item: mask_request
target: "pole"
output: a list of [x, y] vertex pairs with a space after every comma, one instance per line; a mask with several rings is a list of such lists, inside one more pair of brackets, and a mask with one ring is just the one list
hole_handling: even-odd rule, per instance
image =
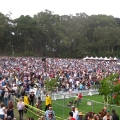
[[45, 73], [46, 71], [46, 59], [45, 61]]
[[92, 111], [93, 113], [94, 106], [93, 99], [92, 102]]
[[63, 119], [64, 117], [65, 108], [64, 110], [65, 103], [65, 95], [64, 93], [63, 105]]

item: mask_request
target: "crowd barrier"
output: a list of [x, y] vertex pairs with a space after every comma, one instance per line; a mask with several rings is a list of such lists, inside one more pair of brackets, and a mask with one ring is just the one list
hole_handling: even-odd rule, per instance
[[[88, 90], [81, 90], [79, 91], [75, 90], [77, 91], [67, 92], [63, 92], [51, 93], [50, 95], [52, 100], [55, 100], [67, 98], [67, 99], [72, 98], [76, 96], [76, 94], [81, 93], [82, 93], [82, 96], [86, 96], [90, 95], [90, 96], [99, 94], [98, 89], [92, 89]], [[45, 100], [46, 95], [41, 95], [41, 96], [42, 101], [46, 101]]]
[[[27, 110], [36, 116], [40, 118], [42, 118], [40, 117], [45, 115], [45, 111], [39, 109], [35, 107], [30, 105], [25, 105], [29, 107], [28, 108]], [[66, 120], [68, 119], [60, 116], [55, 115], [56, 120]], [[13, 100], [14, 98], [13, 102], [14, 100], [14, 105], [16, 103], [17, 105], [18, 100], [19, 99], [14, 96]], [[40, 112], [40, 116], [39, 114]]]
[[[54, 112], [55, 110], [56, 119], [59, 120], [66, 120], [67, 116], [68, 118], [68, 113], [71, 109], [71, 108], [67, 106], [68, 102], [72, 99], [75, 100], [75, 98], [76, 94], [80, 93], [84, 96], [86, 96], [90, 95], [90, 96], [99, 94], [98, 91], [99, 90], [85, 90], [83, 91], [78, 91], [63, 93], [62, 92], [56, 93], [52, 93], [51, 95], [52, 101], [52, 105]], [[120, 107], [120, 106], [113, 105], [107, 104], [106, 104], [99, 102], [88, 99], [86, 99], [83, 97], [82, 99], [82, 103], [75, 107], [79, 107], [81, 109], [78, 111], [82, 111], [84, 114], [88, 112], [100, 112], [103, 108], [105, 105], [109, 111], [110, 111], [110, 113], [113, 108], [115, 109], [117, 113], [119, 113]], [[37, 109], [37, 108], [30, 105], [28, 105], [30, 109], [28, 110], [32, 113], [39, 117], [41, 116], [38, 113], [37, 115], [38, 111], [44, 115], [44, 111]], [[41, 95], [42, 102], [43, 101], [45, 101], [45, 97], [47, 97], [45, 95]], [[84, 111], [83, 107], [85, 108], [86, 106], [86, 111]], [[16, 98], [15, 98], [16, 100], [18, 99]]]

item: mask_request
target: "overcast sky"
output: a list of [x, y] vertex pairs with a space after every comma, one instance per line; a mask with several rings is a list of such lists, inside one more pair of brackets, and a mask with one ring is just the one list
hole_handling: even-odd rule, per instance
[[71, 14], [75, 15], [75, 13], [82, 13], [84, 12], [89, 15], [96, 14], [102, 14], [111, 15], [115, 17], [119, 17], [120, 19], [120, 0], [0, 0], [0, 13], [1, 11], [4, 15], [5, 14], [9, 13], [9, 10], [12, 14], [12, 19], [14, 19], [20, 17], [22, 15], [28, 15], [33, 16], [33, 15], [45, 10], [46, 9], [47, 9], [54, 12], [56, 14], [63, 15], [67, 14], [67, 15]]

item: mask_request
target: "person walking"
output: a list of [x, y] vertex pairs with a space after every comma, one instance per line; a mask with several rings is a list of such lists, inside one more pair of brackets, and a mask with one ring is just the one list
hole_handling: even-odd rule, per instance
[[23, 103], [22, 98], [20, 98], [17, 104], [17, 106], [19, 113], [19, 120], [23, 120], [23, 115], [24, 105], [24, 101]]

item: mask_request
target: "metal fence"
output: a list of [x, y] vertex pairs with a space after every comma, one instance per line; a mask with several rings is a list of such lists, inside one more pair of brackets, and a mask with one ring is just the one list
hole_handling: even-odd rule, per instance
[[[79, 91], [67, 92], [59, 92], [50, 94], [50, 95], [53, 101], [54, 100], [55, 100], [67, 98], [68, 100], [68, 98], [72, 98], [76, 96], [76, 94], [81, 93], [82, 93], [82, 96], [85, 96], [90, 95], [90, 96], [94, 95], [99, 94], [98, 90], [96, 89], [92, 89], [94, 90], [91, 89], [89, 90], [83, 90]], [[46, 96], [42, 94], [41, 97], [42, 101], [45, 101], [45, 98]]]
[[[99, 94], [98, 91], [99, 90], [83, 90], [85, 91], [80, 91], [69, 93], [70, 92], [64, 93], [55, 93], [51, 94], [52, 101], [52, 105], [53, 109], [55, 112], [57, 116], [62, 116], [64, 118], [68, 117], [69, 110], [70, 111], [71, 111], [71, 107], [68, 107], [68, 102], [71, 100], [75, 100], [75, 98], [76, 94], [81, 93], [82, 93], [83, 96], [88, 96], [89, 94], [90, 96]], [[120, 110], [120, 106], [113, 105], [107, 104], [105, 104], [101, 102], [93, 101], [95, 100], [86, 99], [83, 97], [82, 100], [81, 104], [80, 102], [79, 105], [80, 106], [75, 105], [78, 109], [78, 110], [83, 112], [84, 114], [88, 112], [92, 112], [99, 113], [104, 107], [105, 106], [107, 107], [107, 111], [108, 110], [111, 112], [113, 108], [115, 109], [118, 114]], [[42, 95], [41, 97], [43, 102], [45, 99], [45, 95]]]
[[[54, 112], [55, 110], [55, 115], [61, 117], [66, 118], [68, 117], [68, 113], [71, 111], [71, 107], [69, 105], [68, 107], [68, 102], [71, 100], [75, 100], [75, 98], [76, 94], [81, 93], [82, 93], [83, 96], [94, 95], [100, 94], [98, 92], [98, 90], [85, 90], [83, 91], [76, 91], [72, 92], [68, 93], [70, 92], [63, 93], [65, 92], [52, 93], [51, 95], [52, 101], [52, 105]], [[105, 106], [107, 107], [107, 111], [108, 109], [111, 113], [112, 109], [115, 109], [118, 114], [120, 110], [120, 106], [113, 105], [107, 104], [106, 104], [92, 100], [88, 99], [85, 99], [84, 96], [78, 106], [75, 104], [74, 104], [77, 109], [78, 107], [78, 110], [83, 112], [84, 114], [88, 112], [92, 112], [99, 113], [101, 110], [102, 112], [103, 107]], [[45, 101], [45, 98], [46, 96], [42, 94], [41, 97], [42, 101]], [[16, 97], [12, 96], [11, 99], [15, 105], [15, 98]]]

